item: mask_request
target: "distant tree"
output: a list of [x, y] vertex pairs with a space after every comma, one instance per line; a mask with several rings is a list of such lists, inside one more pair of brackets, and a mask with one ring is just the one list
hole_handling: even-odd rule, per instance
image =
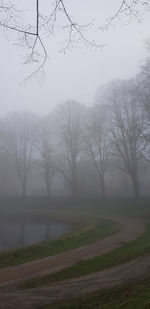
[[100, 181], [100, 183], [102, 198], [105, 198], [106, 194], [105, 181], [105, 175], [107, 167], [108, 155], [108, 150], [109, 152], [108, 146], [107, 125], [107, 110], [105, 106], [98, 104], [96, 104], [96, 105], [89, 109], [88, 112], [88, 116], [86, 117], [85, 126], [85, 150], [88, 156], [93, 163]]
[[141, 67], [140, 72], [137, 76], [137, 80], [139, 89], [139, 94], [141, 98], [141, 102], [144, 107], [146, 114], [146, 115], [150, 122], [150, 40], [148, 40], [146, 41], [146, 45], [148, 52], [148, 56], [144, 62], [144, 63]]
[[26, 196], [27, 192], [27, 185], [29, 176], [31, 169], [31, 162], [33, 153], [33, 149], [35, 141], [35, 131], [37, 119], [36, 116], [31, 113], [27, 112], [23, 112], [21, 113], [17, 112], [8, 115], [4, 121], [4, 138], [5, 146], [8, 152], [13, 156], [16, 168], [17, 173], [22, 189], [22, 196]]
[[59, 162], [57, 166], [58, 171], [63, 175], [66, 181], [70, 185], [71, 192], [74, 196], [78, 194], [78, 163], [80, 159], [81, 152], [82, 146], [82, 129], [84, 106], [77, 102], [73, 101], [68, 101], [60, 105], [57, 111], [57, 121], [59, 140], [58, 138], [59, 144], [58, 142], [59, 154]]
[[137, 90], [142, 109], [143, 121], [144, 125], [143, 126], [143, 131], [141, 137], [142, 135], [143, 140], [145, 143], [145, 147], [143, 151], [142, 156], [145, 160], [145, 161], [150, 163], [150, 55], [150, 40], [147, 40], [146, 43], [146, 47], [148, 51], [148, 56], [141, 67], [140, 72], [137, 76], [136, 80], [137, 80], [138, 89]]
[[39, 167], [40, 167], [40, 171], [44, 179], [46, 187], [47, 195], [50, 196], [51, 192], [51, 187], [53, 183], [54, 178], [56, 171], [55, 161], [56, 149], [55, 133], [54, 131], [55, 129], [53, 123], [52, 115], [48, 115], [50, 116], [45, 117], [40, 121], [39, 125], [37, 138], [36, 145], [37, 150], [40, 156], [38, 163]]
[[142, 114], [141, 107], [138, 96], [137, 88], [133, 80], [127, 81], [123, 81], [117, 80], [109, 85], [109, 87], [107, 88], [105, 96], [110, 105], [110, 116], [109, 137], [112, 144], [112, 153], [116, 160], [116, 167], [129, 175], [132, 181], [135, 198], [140, 196], [140, 190], [138, 174], [138, 164], [143, 148], [143, 144], [141, 140], [141, 135], [143, 131], [143, 119]]

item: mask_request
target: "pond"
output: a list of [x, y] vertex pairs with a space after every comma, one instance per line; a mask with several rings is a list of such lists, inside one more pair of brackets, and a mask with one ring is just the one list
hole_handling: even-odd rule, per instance
[[12, 216], [5, 216], [0, 218], [0, 249], [1, 251], [15, 248], [18, 248], [36, 243], [45, 240], [55, 239], [56, 238], [71, 230], [71, 225], [68, 223], [54, 221], [46, 222], [39, 222], [38, 220], [25, 218], [27, 219], [21, 218], [17, 218], [17, 220]]

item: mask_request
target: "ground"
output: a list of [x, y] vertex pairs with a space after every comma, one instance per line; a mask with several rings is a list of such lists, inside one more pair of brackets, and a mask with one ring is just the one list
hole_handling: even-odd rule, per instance
[[[115, 234], [106, 238], [99, 240], [88, 245], [55, 255], [36, 261], [0, 270], [0, 282], [1, 288], [0, 297], [1, 303], [0, 308], [50, 308], [54, 305], [59, 307], [62, 302], [64, 303], [62, 308], [79, 308], [81, 301], [76, 305], [79, 307], [69, 307], [69, 301], [75, 298], [86, 297], [93, 293], [98, 292], [115, 287], [119, 287], [123, 284], [127, 285], [132, 281], [149, 279], [150, 259], [150, 245], [145, 239], [143, 235], [147, 235], [145, 230], [149, 220], [149, 200], [138, 202], [131, 200], [108, 201], [103, 204], [101, 200], [91, 200], [91, 205], [87, 202], [82, 200], [78, 202], [84, 206], [77, 205], [77, 200], [69, 209], [69, 204], [61, 207], [59, 206], [55, 208], [46, 206], [43, 209], [34, 207], [18, 210], [16, 206], [11, 210], [17, 213], [21, 211], [24, 215], [38, 213], [60, 216], [60, 214], [68, 219], [80, 217], [84, 220], [93, 220], [93, 218], [99, 218], [104, 217], [120, 223], [121, 229]], [[95, 262], [95, 255], [98, 262], [101, 256], [106, 258], [109, 262], [109, 258], [113, 260], [112, 255], [115, 251], [115, 260], [112, 268], [110, 261], [106, 267], [105, 262], [103, 266], [104, 270], [96, 271], [102, 265], [96, 267], [92, 273], [89, 266], [86, 270], [85, 275], [81, 275], [86, 263], [92, 267]], [[124, 260], [117, 260], [120, 248], [126, 248], [128, 245], [127, 250], [128, 254]], [[78, 266], [81, 272], [79, 277], [73, 274], [73, 270]], [[71, 269], [71, 275], [65, 280], [63, 268], [68, 275], [68, 270]], [[9, 207], [2, 208], [1, 212], [5, 212], [9, 211]], [[141, 244], [145, 242], [144, 251]], [[94, 308], [102, 308], [99, 301], [99, 307]], [[134, 254], [131, 254], [132, 250], [134, 248]], [[128, 251], [129, 245], [131, 249]]]

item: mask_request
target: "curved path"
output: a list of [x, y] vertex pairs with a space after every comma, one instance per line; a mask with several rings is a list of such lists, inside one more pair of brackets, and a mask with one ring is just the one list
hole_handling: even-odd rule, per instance
[[25, 291], [7, 290], [0, 292], [0, 309], [40, 309], [47, 305], [52, 304], [58, 302], [62, 302], [80, 297], [88, 295], [93, 292], [111, 288], [115, 286], [119, 286], [124, 283], [132, 282], [132, 280], [142, 279], [149, 278], [150, 274], [150, 255], [139, 258], [133, 261], [100, 272], [91, 274], [80, 278], [67, 280], [57, 284], [53, 284], [52, 286], [44, 287], [39, 288]]
[[119, 285], [132, 279], [143, 276], [145, 277], [149, 275], [150, 265], [150, 256], [139, 258], [133, 261], [106, 270], [81, 277], [64, 281], [60, 283], [53, 284], [50, 286], [37, 288], [35, 289], [23, 291], [17, 289], [17, 285], [20, 281], [34, 277], [52, 273], [72, 265], [82, 260], [91, 258], [97, 255], [101, 255], [105, 253], [113, 250], [119, 247], [126, 242], [128, 242], [135, 239], [142, 234], [145, 230], [144, 222], [135, 220], [127, 220], [111, 218], [121, 223], [123, 227], [119, 233], [107, 238], [87, 246], [53, 256], [21, 265], [0, 270], [0, 309], [18, 309], [16, 308], [29, 309], [33, 308], [38, 309], [42, 305], [73, 298], [98, 290], [105, 288], [113, 287], [115, 285]]
[[89, 259], [95, 256], [99, 256], [103, 254], [111, 251], [119, 247], [125, 243], [135, 239], [142, 234], [145, 230], [145, 224], [141, 221], [117, 219], [115, 218], [110, 218], [118, 222], [123, 226], [119, 233], [113, 235], [104, 239], [83, 247], [82, 247], [69, 251], [55, 255], [38, 260], [23, 264], [12, 267], [5, 268], [0, 270], [0, 284], [9, 281], [13, 280], [30, 278], [41, 275], [53, 273], [64, 268], [71, 266], [74, 264], [83, 260]]

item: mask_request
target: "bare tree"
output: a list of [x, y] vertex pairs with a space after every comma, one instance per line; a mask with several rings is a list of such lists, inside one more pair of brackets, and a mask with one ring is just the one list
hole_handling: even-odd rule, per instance
[[148, 56], [144, 62], [144, 63], [141, 67], [140, 72], [137, 77], [138, 87], [139, 87], [139, 91], [138, 91], [141, 98], [141, 102], [144, 107], [146, 114], [146, 115], [150, 122], [150, 55], [149, 57], [150, 51], [150, 40], [146, 40], [146, 47], [148, 51]]
[[110, 118], [109, 137], [112, 144], [112, 152], [116, 159], [116, 167], [122, 171], [130, 175], [132, 181], [135, 198], [140, 196], [140, 190], [138, 174], [138, 162], [140, 158], [143, 148], [143, 144], [141, 140], [141, 136], [143, 128], [143, 120], [142, 116], [141, 107], [139, 100], [136, 86], [133, 81], [120, 81], [118, 80], [109, 86], [106, 92], [107, 101], [110, 103]]
[[88, 156], [92, 161], [96, 170], [98, 176], [100, 181], [101, 190], [102, 198], [105, 198], [106, 193], [105, 184], [105, 175], [107, 167], [108, 155], [108, 147], [107, 126], [107, 112], [106, 107], [98, 104], [91, 108], [88, 112], [88, 116], [85, 122], [85, 150], [88, 155]]
[[[68, 49], [72, 49], [75, 44], [83, 43], [85, 45], [95, 49], [99, 48], [103, 48], [105, 44], [100, 44], [92, 40], [88, 40], [87, 33], [89, 26], [92, 26], [93, 22], [92, 23], [88, 21], [86, 25], [80, 25], [76, 18], [72, 17], [67, 1], [63, 0], [47, 1], [47, 6], [44, 4], [39, 0], [35, 0], [33, 8], [31, 3], [29, 10], [34, 12], [31, 23], [23, 22], [26, 11], [26, 8], [20, 0], [18, 7], [15, 1], [7, 0], [0, 0], [0, 28], [7, 36], [9, 32], [12, 38], [14, 32], [18, 35], [18, 45], [27, 48], [28, 54], [24, 62], [26, 64], [33, 63], [37, 65], [33, 72], [28, 76], [26, 80], [35, 76], [39, 78], [43, 74], [44, 66], [47, 60], [48, 55], [44, 41], [45, 34], [48, 34], [53, 37], [58, 24], [66, 32], [67, 36], [63, 50], [65, 53]], [[149, 8], [149, 2], [147, 1], [122, 0], [118, 8], [111, 17], [107, 17], [107, 22], [102, 26], [96, 27], [102, 30], [108, 30], [111, 26], [115, 27], [115, 22], [118, 21], [122, 24], [129, 24], [134, 19], [141, 23], [145, 9]], [[44, 7], [46, 6], [46, 13], [44, 13]], [[62, 19], [64, 23], [59, 23]], [[94, 16], [92, 16], [93, 21]]]
[[54, 177], [56, 172], [55, 161], [56, 149], [55, 134], [53, 122], [52, 117], [52, 115], [46, 117], [40, 122], [39, 127], [36, 145], [37, 147], [38, 152], [40, 156], [40, 160], [39, 160], [38, 164], [40, 168], [40, 172], [41, 172], [45, 182], [46, 186], [47, 195], [50, 196], [51, 192], [51, 187], [53, 183]]
[[5, 120], [4, 122], [5, 128], [5, 133], [4, 131], [5, 136], [6, 150], [12, 155], [13, 155], [19, 180], [22, 188], [22, 196], [26, 196], [27, 192], [27, 184], [30, 172], [31, 167], [31, 163], [35, 138], [35, 128], [36, 118], [33, 114], [26, 112], [21, 113], [17, 113], [9, 114]]
[[150, 51], [150, 39], [146, 40], [146, 47], [148, 51], [148, 56], [144, 63], [141, 67], [140, 72], [136, 77], [138, 88], [137, 90], [139, 98], [141, 103], [143, 119], [143, 124], [144, 122], [142, 135], [143, 140], [145, 143], [145, 148], [142, 154], [142, 156], [145, 160], [146, 162], [150, 163], [150, 59], [149, 55]]
[[78, 163], [80, 159], [82, 142], [82, 121], [83, 123], [82, 117], [84, 109], [84, 106], [77, 102], [72, 101], [68, 101], [63, 104], [59, 106], [57, 122], [58, 123], [59, 145], [58, 144], [59, 150], [59, 165], [57, 166], [58, 170], [64, 177], [66, 181], [70, 186], [71, 192], [74, 196], [78, 194]]

